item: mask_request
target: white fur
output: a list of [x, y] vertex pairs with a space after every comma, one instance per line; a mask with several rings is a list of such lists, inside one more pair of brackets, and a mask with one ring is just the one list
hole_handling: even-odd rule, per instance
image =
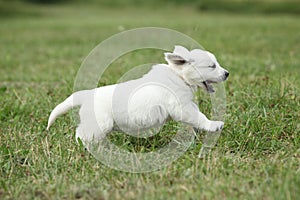
[[80, 123], [76, 131], [76, 139], [80, 138], [84, 143], [96, 139], [101, 139], [116, 128], [128, 132], [135, 132], [144, 131], [156, 127], [160, 127], [164, 124], [166, 120], [171, 119], [188, 124], [196, 128], [214, 132], [223, 128], [224, 123], [220, 121], [210, 121], [204, 114], [200, 112], [197, 106], [193, 101], [194, 93], [198, 86], [204, 87], [209, 92], [213, 92], [213, 87], [209, 84], [227, 80], [228, 72], [220, 66], [213, 54], [204, 50], [196, 49], [189, 51], [185, 48], [181, 46], [175, 46], [174, 53], [165, 53], [165, 58], [169, 65], [163, 64], [154, 65], [151, 71], [142, 77], [142, 78], [118, 84], [101, 87], [95, 89], [76, 92], [69, 97], [55, 108], [50, 115], [47, 128], [48, 130], [56, 118], [70, 109], [75, 106], [81, 106], [79, 113], [80, 117]]

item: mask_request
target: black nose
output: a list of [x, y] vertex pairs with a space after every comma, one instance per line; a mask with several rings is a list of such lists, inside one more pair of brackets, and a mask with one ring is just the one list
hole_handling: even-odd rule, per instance
[[229, 72], [226, 71], [225, 74], [226, 79], [229, 75]]

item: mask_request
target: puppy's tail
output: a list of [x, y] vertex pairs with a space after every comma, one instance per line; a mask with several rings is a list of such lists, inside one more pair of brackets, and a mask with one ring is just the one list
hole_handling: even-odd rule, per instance
[[86, 90], [82, 91], [79, 91], [74, 93], [70, 96], [64, 101], [55, 107], [51, 113], [48, 120], [47, 130], [49, 130], [50, 127], [54, 122], [57, 117], [65, 113], [73, 107], [82, 105], [83, 101], [85, 96], [88, 95], [88, 91]]

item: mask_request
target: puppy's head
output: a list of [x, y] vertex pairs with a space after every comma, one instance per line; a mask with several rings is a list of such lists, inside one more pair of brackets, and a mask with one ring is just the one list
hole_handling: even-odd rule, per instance
[[221, 67], [216, 58], [213, 54], [207, 51], [199, 49], [195, 49], [190, 51], [185, 48], [181, 46], [175, 46], [173, 53], [165, 53], [165, 58], [171, 68], [176, 71], [179, 76], [184, 79], [184, 81], [190, 85], [195, 86], [199, 86], [203, 87], [206, 91], [210, 93], [215, 92], [211, 84], [212, 83], [217, 83], [226, 80], [229, 75], [228, 71]]

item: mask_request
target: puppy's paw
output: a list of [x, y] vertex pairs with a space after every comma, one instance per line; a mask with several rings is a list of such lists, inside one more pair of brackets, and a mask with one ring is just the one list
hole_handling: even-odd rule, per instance
[[220, 121], [210, 121], [209, 126], [207, 129], [207, 131], [212, 132], [216, 132], [223, 129], [224, 125], [224, 122]]

